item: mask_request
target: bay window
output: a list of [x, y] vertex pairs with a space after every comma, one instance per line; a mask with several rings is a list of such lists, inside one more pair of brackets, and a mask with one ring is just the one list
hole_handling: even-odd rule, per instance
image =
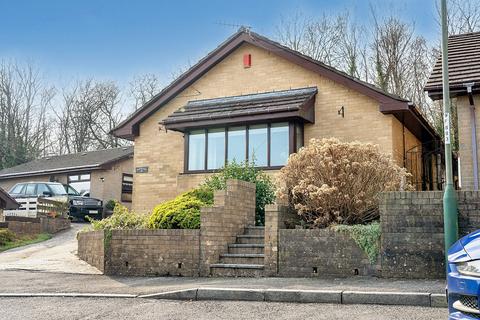
[[289, 154], [297, 151], [303, 144], [303, 124], [291, 122], [277, 122], [279, 123], [258, 124], [194, 130], [185, 133], [185, 172], [201, 172], [217, 170], [225, 166], [226, 163], [234, 161], [238, 163], [247, 160], [251, 162], [253, 161], [257, 167], [268, 169], [278, 169], [286, 164]]

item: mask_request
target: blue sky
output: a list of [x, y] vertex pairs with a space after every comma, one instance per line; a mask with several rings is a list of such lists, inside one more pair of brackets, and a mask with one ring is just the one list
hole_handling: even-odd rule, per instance
[[134, 75], [148, 72], [160, 75], [164, 85], [170, 81], [172, 73], [189, 63], [193, 63], [214, 48], [237, 29], [219, 23], [251, 25], [254, 31], [272, 37], [281, 17], [297, 10], [313, 15], [335, 13], [349, 7], [358, 21], [369, 18], [369, 3], [385, 13], [394, 10], [402, 17], [415, 20], [417, 32], [433, 40], [437, 35], [435, 0], [405, 0], [389, 1], [373, 0], [369, 1], [357, 0], [306, 0], [294, 1], [272, 0], [212, 1], [113, 0], [0, 0], [0, 59], [14, 59], [18, 61], [33, 61], [42, 71], [46, 78], [56, 83], [68, 82], [75, 78], [92, 77], [117, 81], [124, 84]]

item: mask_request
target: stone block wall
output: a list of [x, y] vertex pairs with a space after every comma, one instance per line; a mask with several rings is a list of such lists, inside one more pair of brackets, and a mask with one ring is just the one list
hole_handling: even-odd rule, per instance
[[161, 230], [112, 230], [111, 237], [106, 249], [108, 251], [106, 257], [105, 274], [137, 276], [198, 276], [199, 270], [199, 230], [191, 230], [175, 229], [168, 230], [165, 229]]
[[278, 265], [279, 263], [278, 275], [288, 277], [345, 277], [357, 275], [377, 275], [375, 264], [371, 264], [367, 256], [349, 235], [341, 232], [337, 232], [330, 229], [281, 229], [279, 232], [278, 243], [279, 247], [278, 256]]
[[[380, 207], [382, 235], [381, 245], [382, 267], [382, 276], [390, 278], [443, 278], [445, 273], [444, 255], [443, 212], [443, 194], [440, 190], [430, 192], [392, 192], [383, 194], [381, 198]], [[459, 208], [459, 229], [460, 237], [480, 228], [480, 192], [460, 191], [457, 193]]]
[[66, 229], [70, 228], [70, 220], [65, 218], [52, 218], [48, 217], [32, 218], [26, 217], [8, 216], [4, 218], [8, 225], [8, 229], [13, 232], [20, 235], [33, 234], [48, 233], [53, 234]]
[[288, 206], [275, 204], [266, 207], [265, 218], [265, 276], [301, 277], [327, 277], [334, 276], [345, 277], [355, 275], [378, 275], [378, 268], [376, 263], [371, 263], [366, 255], [362, 250], [348, 234], [334, 231], [330, 229], [287, 229], [300, 219]]
[[53, 234], [66, 229], [70, 228], [71, 224], [69, 219], [67, 218], [55, 218], [42, 217], [40, 220], [42, 231], [48, 233]]
[[200, 275], [205, 276], [209, 275], [211, 264], [218, 263], [220, 254], [227, 253], [229, 243], [234, 243], [237, 235], [241, 234], [246, 226], [251, 225], [255, 225], [255, 184], [238, 180], [227, 180], [227, 189], [223, 191], [215, 191], [214, 206], [202, 208], [201, 213], [200, 246], [200, 253], [201, 265]]
[[265, 243], [264, 252], [265, 276], [276, 276], [279, 272], [279, 235], [280, 229], [286, 229], [289, 221], [298, 220], [298, 216], [290, 210], [287, 206], [276, 204], [272, 205], [267, 205], [265, 209]]
[[246, 226], [255, 224], [255, 184], [237, 180], [229, 180], [225, 191], [215, 192], [214, 206], [201, 209], [201, 228], [197, 230], [175, 229], [145, 230], [114, 230], [110, 232], [99, 231], [79, 233], [78, 240], [78, 254], [81, 259], [93, 265], [106, 274], [117, 275], [146, 276], [146, 275], [163, 276], [171, 275], [178, 276], [208, 276], [210, 272], [210, 264], [218, 263], [220, 254], [227, 252], [228, 244], [235, 242], [237, 235], [242, 233]]
[[81, 259], [100, 270], [101, 272], [105, 272], [105, 235], [103, 229], [102, 231], [80, 232], [77, 235], [78, 245], [78, 249], [77, 253], [80, 259]]

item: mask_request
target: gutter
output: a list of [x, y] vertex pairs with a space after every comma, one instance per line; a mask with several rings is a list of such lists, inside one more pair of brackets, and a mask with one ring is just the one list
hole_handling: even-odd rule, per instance
[[472, 157], [473, 163], [474, 192], [479, 190], [478, 169], [478, 159], [477, 144], [476, 119], [475, 104], [472, 89], [475, 84], [474, 82], [463, 84], [466, 88], [470, 106], [471, 130]]
[[99, 169], [101, 169], [101, 164], [94, 164], [96, 165], [82, 166], [66, 167], [62, 168], [58, 168], [47, 170], [41, 170], [25, 172], [13, 173], [0, 175], [0, 180], [27, 176], [40, 175], [54, 173], [61, 173], [68, 172], [76, 170]]

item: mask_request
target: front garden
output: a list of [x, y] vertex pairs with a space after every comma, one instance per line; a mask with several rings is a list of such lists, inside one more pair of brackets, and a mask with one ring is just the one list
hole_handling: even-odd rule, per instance
[[[381, 192], [414, 189], [408, 182], [409, 176], [406, 170], [397, 166], [390, 157], [381, 153], [375, 145], [355, 142], [346, 143], [335, 139], [312, 139], [308, 146], [291, 155], [286, 166], [279, 171], [274, 182], [270, 176], [256, 168], [254, 163], [231, 163], [217, 173], [212, 175], [196, 188], [158, 205], [148, 214], [136, 214], [120, 204], [115, 204], [113, 215], [100, 221], [91, 221], [93, 230], [99, 233], [83, 236], [82, 255], [91, 260], [101, 269], [132, 274], [167, 272], [167, 274], [188, 275], [202, 274], [202, 266], [214, 263], [222, 253], [221, 248], [226, 246], [249, 224], [254, 223], [258, 226], [268, 225], [265, 231], [265, 261], [273, 257], [281, 265], [272, 271], [276, 274], [290, 276], [309, 276], [321, 274], [375, 274], [380, 245], [379, 201]], [[248, 191], [241, 191], [241, 185], [232, 193], [228, 192], [227, 183], [238, 180], [248, 182], [255, 186], [254, 202], [247, 197]], [[265, 217], [266, 206], [275, 203], [282, 203], [289, 213], [288, 218], [277, 212], [269, 212], [270, 216]], [[143, 257], [152, 257], [160, 254], [164, 260], [160, 267], [151, 261], [139, 260], [138, 248], [131, 252], [126, 249], [142, 246]], [[225, 197], [233, 197], [227, 210], [224, 200], [214, 204], [214, 191], [219, 191]], [[209, 252], [211, 257], [204, 262], [199, 254], [198, 246]], [[255, 218], [248, 218], [248, 204], [255, 203]], [[99, 249], [92, 253], [87, 243]], [[175, 253], [182, 246], [182, 258]], [[272, 228], [271, 222], [279, 220], [279, 224]], [[155, 243], [163, 246], [147, 246]], [[209, 247], [213, 241], [218, 243]], [[246, 216], [241, 219], [238, 214]]]
[[53, 236], [47, 233], [43, 233], [30, 235], [20, 235], [13, 232], [3, 227], [0, 231], [0, 252], [19, 247], [44, 241], [49, 239]]

